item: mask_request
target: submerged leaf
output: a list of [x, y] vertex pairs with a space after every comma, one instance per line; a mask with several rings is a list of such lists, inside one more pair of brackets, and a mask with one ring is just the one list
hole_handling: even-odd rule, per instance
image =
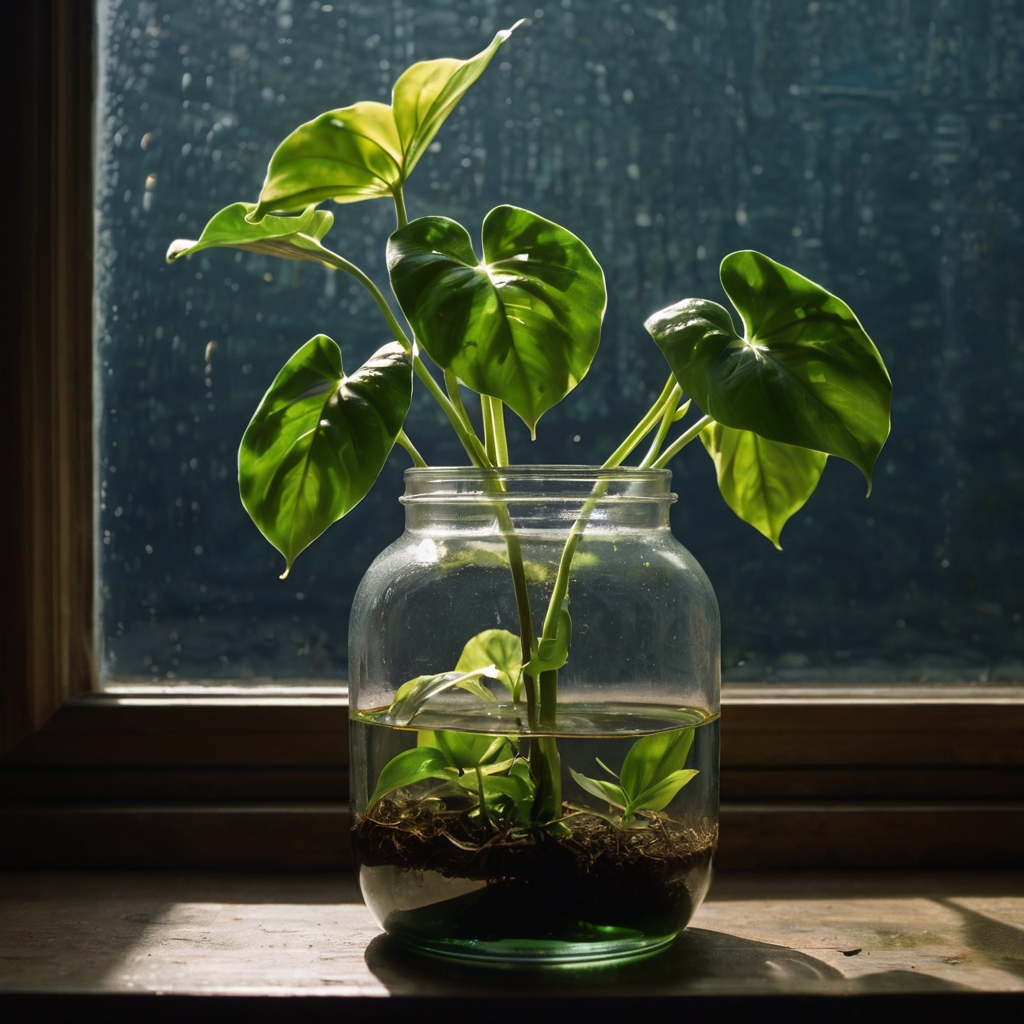
[[877, 349], [847, 304], [798, 273], [754, 251], [740, 251], [725, 257], [720, 270], [723, 287], [744, 321], [744, 337], [737, 335], [730, 313], [721, 306], [708, 300], [688, 299], [652, 315], [645, 324], [666, 357], [681, 387], [717, 422], [736, 429], [751, 431], [769, 440], [844, 457], [862, 470], [870, 486], [873, 466], [890, 430], [891, 380]]
[[620, 775], [620, 783], [630, 803], [636, 801], [640, 796], [666, 779], [675, 772], [683, 768], [694, 739], [694, 728], [658, 732], [641, 738], [631, 747], [624, 760]]
[[511, 206], [498, 206], [487, 215], [482, 226], [483, 261], [478, 260], [466, 229], [444, 217], [422, 217], [394, 233], [388, 241], [388, 264], [393, 290], [421, 345], [442, 368], [451, 371], [472, 390], [502, 400], [534, 431], [540, 416], [567, 395], [587, 373], [597, 349], [606, 302], [604, 273], [586, 245], [565, 229], [530, 212]]
[[408, 725], [412, 719], [430, 699], [449, 689], [456, 688], [465, 690], [485, 700], [495, 701], [494, 695], [479, 682], [480, 677], [487, 674], [489, 669], [493, 671], [493, 666], [489, 665], [481, 668], [462, 672], [458, 671], [419, 676], [403, 684], [396, 693], [395, 698], [389, 709], [389, 715], [394, 724], [400, 726]]
[[311, 205], [299, 216], [278, 217], [274, 216], [266, 217], [258, 223], [250, 223], [247, 219], [256, 209], [255, 204], [235, 203], [216, 213], [207, 224], [198, 240], [178, 239], [171, 243], [166, 255], [168, 263], [211, 247], [228, 247], [295, 260], [319, 261], [322, 250], [318, 244], [330, 228], [334, 218], [331, 212], [318, 210]]
[[463, 770], [495, 766], [503, 761], [510, 762], [514, 754], [513, 744], [509, 737], [474, 733], [464, 733], [452, 731], [437, 730], [420, 732], [417, 743], [424, 746], [431, 746], [441, 751], [448, 765]]
[[375, 789], [367, 804], [367, 810], [373, 807], [382, 797], [399, 788], [408, 786], [431, 778], [440, 779], [454, 779], [453, 773], [447, 770], [445, 757], [440, 750], [430, 747], [416, 747], [401, 753], [386, 764], [382, 770]]
[[279, 373], [257, 409], [243, 437], [239, 451], [239, 486], [243, 504], [265, 537], [286, 557], [286, 576], [297, 555], [333, 523], [348, 513], [367, 493], [378, 476], [399, 433], [410, 404], [412, 389], [412, 358], [397, 342], [382, 347], [351, 376], [344, 376], [340, 347], [328, 337], [318, 334], [294, 354]]
[[455, 672], [467, 672], [481, 668], [488, 676], [497, 680], [507, 687], [514, 702], [518, 702], [521, 688], [522, 660], [520, 638], [504, 629], [488, 629], [470, 639], [466, 644], [455, 667]]
[[589, 778], [578, 773], [570, 768], [571, 776], [577, 784], [588, 793], [624, 811], [628, 803], [628, 799], [622, 787], [614, 783], [603, 780]]
[[645, 790], [630, 802], [626, 810], [626, 816], [631, 815], [639, 810], [659, 811], [666, 807], [682, 788], [698, 774], [698, 770], [690, 769], [673, 772]]
[[804, 505], [817, 486], [827, 461], [827, 454], [769, 440], [749, 431], [743, 431], [715, 423], [701, 431], [701, 439], [715, 464], [719, 488], [726, 502], [739, 517], [759, 531], [781, 549], [780, 533], [787, 520]]

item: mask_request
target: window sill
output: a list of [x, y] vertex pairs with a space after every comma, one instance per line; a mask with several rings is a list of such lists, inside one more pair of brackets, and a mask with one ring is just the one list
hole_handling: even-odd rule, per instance
[[1024, 967], [1019, 952], [1024, 923], [1024, 877], [1019, 874], [763, 874], [720, 877], [693, 923], [670, 951], [655, 959], [600, 972], [567, 969], [525, 976], [413, 958], [384, 937], [362, 904], [353, 878], [339, 875], [79, 874], [10, 874], [0, 877], [0, 1006], [28, 1010], [101, 1008], [108, 1021], [143, 1012], [179, 1019], [204, 1005], [197, 997], [217, 997], [218, 1020], [226, 1009], [266, 1019], [334, 1019], [387, 1021], [414, 1012], [419, 1000], [486, 1002], [488, 1020], [521, 1019], [523, 998], [542, 996], [594, 1002], [612, 996], [651, 1000], [648, 1012], [669, 1010], [680, 997], [719, 1009], [760, 995], [780, 1004], [815, 1005], [832, 1019], [845, 1019], [883, 1002], [899, 1002], [952, 1014], [1005, 1007], [1024, 998]]

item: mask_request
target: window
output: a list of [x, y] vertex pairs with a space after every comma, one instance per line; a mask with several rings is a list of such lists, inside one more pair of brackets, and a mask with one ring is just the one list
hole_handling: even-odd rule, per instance
[[[544, 420], [536, 444], [514, 430], [513, 460], [600, 463], [660, 390], [667, 367], [640, 325], [650, 312], [690, 294], [721, 298], [717, 264], [731, 250], [757, 247], [825, 284], [851, 303], [882, 350], [895, 380], [893, 428], [868, 502], [857, 470], [833, 459], [817, 493], [786, 529], [783, 555], [731, 515], [716, 491], [710, 459], [693, 447], [676, 460], [675, 530], [707, 568], [722, 605], [726, 680], [842, 682], [1024, 681], [1024, 552], [1017, 513], [1023, 484], [1015, 455], [1024, 379], [1024, 314], [1015, 287], [1024, 258], [1013, 238], [1024, 205], [1018, 5], [953, 14], [883, 12], [866, 0], [852, 4], [706, 5], [548, 4], [518, 30], [439, 135], [406, 189], [411, 215], [444, 212], [475, 230], [486, 210], [502, 202], [523, 204], [567, 226], [591, 245], [608, 276], [610, 303], [601, 351], [584, 386]], [[99, 156], [99, 502], [102, 672], [108, 683], [343, 681], [348, 607], [369, 560], [401, 531], [400, 473], [407, 459], [398, 449], [373, 493], [280, 583], [281, 560], [248, 520], [237, 498], [234, 454], [248, 418], [286, 357], [321, 329], [340, 341], [348, 365], [357, 365], [387, 334], [378, 311], [359, 285], [327, 268], [213, 249], [171, 268], [161, 258], [172, 237], [196, 237], [216, 208], [257, 195], [272, 148], [297, 124], [335, 105], [388, 96], [396, 76], [414, 59], [474, 52], [513, 16], [493, 6], [435, 1], [389, 6], [223, 0], [101, 4]], [[389, 202], [334, 206], [333, 245], [387, 286], [382, 247], [394, 221]], [[421, 393], [408, 428], [431, 462], [466, 461]]]
[[[887, 356], [900, 401], [872, 500], [861, 507], [855, 478], [834, 464], [810, 506], [789, 526], [781, 557], [723, 508], [699, 451], [679, 462], [677, 530], [712, 574], [732, 636], [723, 751], [725, 864], [1010, 864], [1019, 854], [1024, 709], [1014, 664], [1021, 657], [1016, 584], [1021, 534], [1015, 521], [1014, 374], [1021, 373], [1016, 298], [1017, 136], [1019, 4], [891, 25], [869, 4], [722, 5], [660, 14], [621, 5], [594, 10], [546, 4], [544, 15], [487, 74], [419, 171], [418, 213], [448, 186], [445, 209], [473, 226], [489, 205], [507, 198], [549, 213], [593, 242], [615, 295], [595, 376], [548, 426], [548, 459], [590, 459], [610, 448], [661, 369], [639, 326], [643, 313], [686, 292], [716, 296], [714, 264], [720, 252], [755, 243], [846, 294]], [[380, 339], [378, 329], [322, 271], [288, 286], [222, 251], [212, 282], [201, 262], [161, 269], [166, 238], [192, 233], [217, 204], [255, 193], [270, 148], [297, 118], [352, 98], [317, 82], [316, 57], [292, 79], [287, 117], [275, 106], [303, 24], [332, 14], [336, 29], [313, 40], [333, 53], [348, 17], [359, 27], [342, 54], [353, 80], [387, 89], [396, 64], [437, 53], [471, 52], [492, 5], [401, 6], [193, 4], [170, 59], [208, 47], [200, 74], [179, 65], [163, 96], [176, 115], [143, 131], [127, 103], [158, 105], [157, 59], [183, 3], [103, 5], [101, 41], [141, 75], [121, 92], [100, 89], [101, 132], [125, 134], [97, 184], [102, 200], [96, 271], [101, 333], [123, 357], [108, 375], [143, 415], [132, 421], [104, 390], [96, 407], [104, 458], [125, 445], [95, 518], [97, 545], [129, 583], [98, 598], [122, 693], [77, 696], [99, 683], [91, 637], [93, 564], [89, 81], [93, 3], [50, 0], [14, 12], [4, 73], [29, 65], [11, 84], [20, 196], [11, 215], [23, 258], [12, 296], [15, 494], [3, 507], [13, 539], [3, 705], [6, 759], [0, 766], [0, 806], [7, 863], [94, 863], [281, 863], [274, 835], [299, 824], [317, 863], [336, 862], [344, 795], [343, 710], [336, 695], [240, 696], [238, 683], [343, 679], [344, 602], [276, 583], [268, 565], [235, 560], [247, 583], [193, 567], [243, 520], [230, 477], [204, 463], [197, 524], [180, 518], [176, 501], [202, 449], [233, 448], [263, 384], [248, 383], [324, 324], [330, 299], [338, 338], [356, 360]], [[219, 94], [217, 118], [252, 102], [254, 120], [197, 135], [208, 179], [172, 195], [156, 141], [186, 123], [182, 88], [220, 89], [211, 39], [230, 57], [232, 23], [269, 43], [274, 103], [244, 88]], [[371, 499], [323, 540], [317, 562], [357, 575], [397, 528], [398, 459]], [[292, 624], [325, 629], [330, 663], [309, 674], [296, 650], [260, 651], [248, 640], [258, 584]], [[183, 614], [232, 613], [253, 662], [210, 645], [169, 680], [172, 597]], [[132, 591], [155, 537], [175, 544], [179, 520], [186, 539], [180, 576]], [[190, 300], [204, 359], [211, 340], [213, 373], [173, 349], [172, 320]], [[341, 212], [356, 228], [353, 246], [388, 231], [388, 218], [370, 202]], [[221, 686], [162, 695], [127, 682], [217, 680]], [[914, 614], [892, 581], [898, 577], [949, 618]], [[679, 105], [644, 92], [662, 74], [678, 74]], [[167, 460], [185, 416], [204, 434]], [[160, 499], [140, 498], [123, 481], [153, 475]], [[118, 648], [117, 621], [153, 641]], [[186, 170], [190, 156], [179, 138], [166, 160]], [[273, 303], [283, 335], [259, 334]], [[234, 353], [235, 338], [280, 349]], [[492, 116], [513, 96], [512, 129]], [[551, 54], [588, 51], [576, 69]], [[840, 648], [830, 630], [864, 639]], [[375, 539], [365, 525], [392, 516]], [[118, 600], [135, 618], [111, 618]], [[937, 678], [974, 684], [928, 687]], [[305, 88], [308, 108], [290, 106]]]

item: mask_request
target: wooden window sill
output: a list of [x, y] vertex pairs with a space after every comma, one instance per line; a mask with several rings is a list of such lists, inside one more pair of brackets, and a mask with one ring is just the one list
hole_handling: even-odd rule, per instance
[[147, 1020], [181, 1018], [210, 1004], [195, 997], [216, 997], [218, 1019], [250, 1013], [260, 1003], [256, 1019], [397, 1020], [423, 999], [444, 1013], [439, 1001], [487, 1000], [488, 1020], [522, 1018], [524, 997], [568, 998], [584, 1001], [626, 996], [659, 1003], [708, 1002], [722, 1009], [731, 1002], [769, 996], [773, 1002], [826, 1003], [830, 1020], [845, 1019], [855, 1004], [902, 1001], [951, 1015], [989, 1005], [1021, 1008], [1024, 998], [1024, 875], [1011, 873], [792, 873], [728, 875], [717, 880], [708, 900], [672, 949], [658, 958], [608, 969], [571, 969], [523, 974], [421, 959], [404, 952], [381, 933], [362, 903], [351, 875], [33, 872], [0, 874], [0, 1008], [24, 1010], [5, 1019], [27, 1019], [29, 1010], [98, 1008], [110, 1020], [145, 1012]]

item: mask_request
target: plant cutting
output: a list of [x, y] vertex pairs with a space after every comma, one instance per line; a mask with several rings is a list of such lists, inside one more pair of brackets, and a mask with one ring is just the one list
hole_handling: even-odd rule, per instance
[[[405, 534], [376, 559], [358, 589], [350, 626], [353, 840], [364, 896], [383, 926], [415, 949], [506, 962], [601, 960], [662, 949], [688, 921], [710, 885], [716, 843], [720, 666], [718, 609], [707, 577], [668, 528], [670, 461], [697, 440], [714, 461], [720, 492], [731, 509], [778, 547], [784, 524], [813, 494], [830, 455], [852, 461], [868, 480], [888, 432], [891, 383], [878, 351], [849, 307], [822, 287], [756, 251], [732, 252], [721, 263], [721, 283], [739, 318], [711, 300], [686, 299], [651, 315], [644, 325], [667, 361], [667, 377], [657, 399], [600, 467], [509, 466], [506, 409], [535, 437], [544, 414], [582, 382], [598, 353], [606, 297], [604, 273], [586, 244], [564, 227], [529, 211], [505, 204], [485, 214], [478, 235], [442, 215], [407, 220], [404, 186], [444, 121], [516, 26], [469, 60], [440, 59], [413, 64], [395, 82], [390, 103], [358, 102], [300, 125], [276, 148], [256, 202], [233, 204], [213, 216], [198, 240], [176, 240], [167, 253], [172, 262], [214, 246], [318, 263], [352, 275], [370, 293], [394, 339], [349, 373], [338, 342], [321, 333], [300, 346], [272, 382], [241, 439], [238, 482], [245, 510], [284, 559], [284, 576], [308, 545], [366, 496], [396, 444], [408, 454]], [[398, 225], [385, 244], [396, 308], [363, 270], [324, 243], [335, 217], [319, 205], [379, 199], [392, 200]], [[430, 467], [404, 426], [415, 386], [427, 389], [466, 451], [466, 467]]]

